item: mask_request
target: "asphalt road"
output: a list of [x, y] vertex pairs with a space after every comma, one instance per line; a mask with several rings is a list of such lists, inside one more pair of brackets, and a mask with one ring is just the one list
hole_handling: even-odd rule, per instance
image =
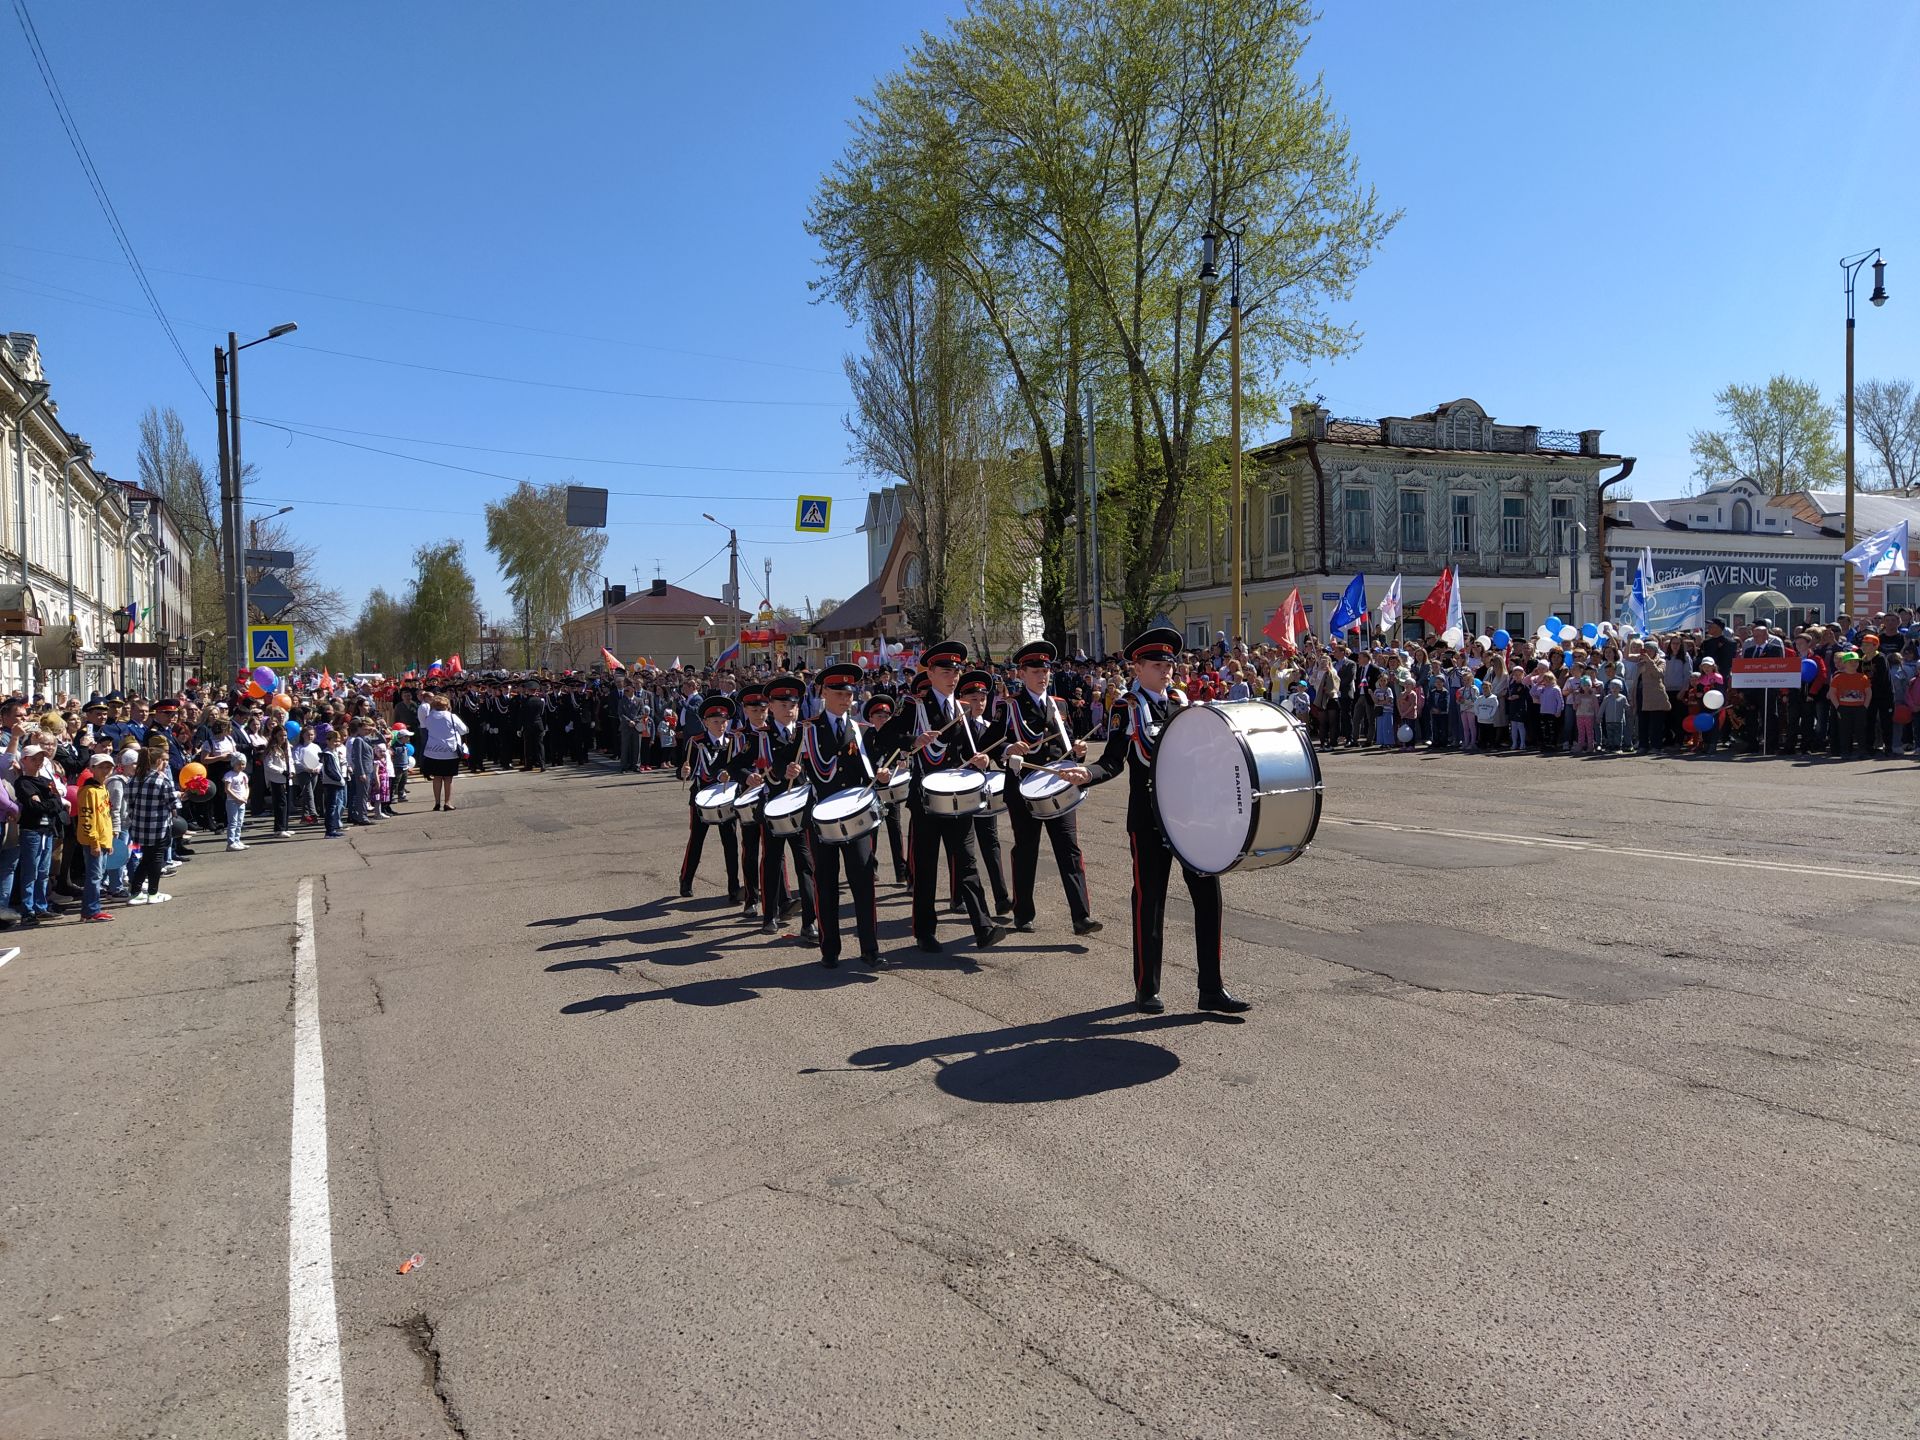
[[[1043, 861], [1042, 931], [981, 955], [910, 953], [902, 892], [884, 886], [881, 924], [898, 969], [823, 971], [797, 943], [762, 940], [722, 903], [713, 853], [693, 901], [670, 898], [686, 822], [681, 786], [605, 770], [463, 780], [454, 814], [411, 813], [340, 843], [308, 838], [201, 856], [168, 883], [177, 903], [39, 932], [0, 976], [0, 1438], [288, 1435], [292, 1331], [296, 1436], [409, 1437], [1458, 1436], [1484, 1440], [1912, 1436], [1920, 1411], [1920, 1108], [1916, 1102], [1920, 766], [1342, 755], [1327, 760], [1327, 821], [1304, 861], [1228, 877], [1228, 979], [1257, 1006], [1242, 1022], [1196, 1015], [1185, 908], [1169, 918], [1168, 1014], [1131, 1012], [1121, 786], [1097, 792], [1081, 812], [1101, 936], [1075, 941]], [[328, 1389], [326, 1317], [337, 1313], [339, 1391]]]

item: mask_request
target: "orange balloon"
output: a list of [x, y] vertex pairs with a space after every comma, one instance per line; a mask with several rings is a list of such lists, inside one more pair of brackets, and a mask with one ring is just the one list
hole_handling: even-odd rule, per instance
[[285, 712], [290, 711], [293, 703], [291, 698], [283, 692], [274, 694], [271, 698], [270, 703], [273, 707]]
[[265, 698], [267, 692], [256, 682], [250, 679], [245, 684], [245, 692], [249, 698], [257, 700]]
[[179, 782], [183, 788], [190, 787], [194, 782], [207, 779], [207, 772], [204, 766], [198, 762], [190, 762], [181, 768], [179, 776]]

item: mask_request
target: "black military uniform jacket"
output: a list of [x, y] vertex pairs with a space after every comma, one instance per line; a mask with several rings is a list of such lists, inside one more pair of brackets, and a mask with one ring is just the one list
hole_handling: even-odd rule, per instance
[[1130, 833], [1160, 836], [1161, 832], [1152, 792], [1152, 759], [1161, 731], [1174, 712], [1185, 705], [1185, 698], [1171, 691], [1164, 702], [1155, 700], [1135, 683], [1123, 697], [1103, 753], [1087, 765], [1092, 785], [1116, 778], [1124, 770], [1130, 770], [1127, 828]]
[[[1022, 765], [1054, 763], [1070, 757], [1071, 749], [1062, 747], [1061, 730], [1071, 733], [1063, 702], [1050, 693], [1045, 698], [1045, 704], [1038, 703], [1024, 685], [1018, 685], [1001, 703], [1000, 729], [992, 738], [996, 741], [1003, 732], [1013, 741], [1027, 744], [1030, 748], [1024, 756], [1016, 757]], [[1009, 764], [1009, 770], [1018, 770], [1019, 766]]]
[[725, 731], [716, 742], [703, 728], [689, 740], [686, 761], [691, 784], [691, 793], [733, 777], [732, 766], [739, 752], [739, 740], [731, 730]]
[[769, 716], [758, 737], [756, 759], [767, 774], [768, 796], [778, 795], [791, 786], [785, 775], [788, 765], [800, 758], [801, 733], [807, 722], [795, 720], [784, 735], [779, 722]]
[[835, 718], [824, 712], [800, 724], [799, 756], [806, 779], [812, 786], [816, 800], [846, 790], [872, 784], [861, 726], [851, 714], [839, 719], [839, 735], [835, 730]]
[[[957, 723], [933, 743], [923, 748], [915, 755], [913, 763], [916, 775], [964, 768], [979, 747], [972, 741], [972, 731]], [[912, 711], [915, 721], [914, 735], [939, 732], [961, 709], [958, 699], [941, 697], [937, 692], [930, 692], [923, 700], [916, 703]]]

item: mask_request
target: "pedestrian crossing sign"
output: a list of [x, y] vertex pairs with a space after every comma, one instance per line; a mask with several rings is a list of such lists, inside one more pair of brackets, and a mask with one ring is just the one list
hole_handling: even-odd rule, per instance
[[294, 663], [293, 627], [289, 625], [250, 625], [247, 630], [249, 665], [283, 672], [292, 670]]
[[795, 531], [806, 533], [827, 534], [830, 527], [831, 497], [800, 495], [797, 502]]

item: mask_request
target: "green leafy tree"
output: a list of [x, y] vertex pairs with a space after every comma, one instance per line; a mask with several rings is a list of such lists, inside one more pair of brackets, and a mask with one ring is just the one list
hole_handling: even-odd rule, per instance
[[981, 0], [944, 35], [928, 37], [863, 103], [846, 153], [819, 191], [808, 223], [823, 249], [823, 291], [856, 314], [872, 291], [870, 273], [911, 260], [949, 276], [972, 296], [997, 347], [1038, 471], [1039, 604], [1049, 638], [1063, 639], [1074, 564], [1068, 531], [1082, 492], [1081, 414], [1093, 388], [1102, 426], [1116, 423], [1123, 455], [1101, 455], [1104, 501], [1125, 547], [1116, 589], [1129, 626], [1146, 622], [1171, 581], [1170, 547], [1202, 437], [1221, 428], [1226, 388], [1220, 362], [1226, 335], [1223, 296], [1193, 288], [1200, 233], [1219, 219], [1243, 232], [1242, 324], [1248, 410], [1255, 421], [1277, 410], [1282, 368], [1350, 350], [1358, 336], [1327, 318], [1395, 220], [1359, 180], [1345, 130], [1317, 79], [1299, 69], [1312, 11], [1299, 0]]
[[1743, 476], [1754, 480], [1767, 494], [1780, 495], [1811, 488], [1826, 488], [1841, 481], [1842, 457], [1836, 442], [1837, 418], [1833, 407], [1823, 401], [1817, 384], [1778, 374], [1759, 386], [1727, 385], [1714, 397], [1723, 425], [1719, 430], [1694, 432], [1690, 440], [1696, 477], [1705, 487]]
[[523, 481], [506, 498], [486, 504], [487, 543], [503, 576], [515, 608], [515, 622], [522, 640], [522, 665], [531, 666], [548, 650], [559, 628], [575, 606], [598, 601], [598, 574], [608, 539], [602, 531], [572, 527], [565, 522], [565, 482], [539, 486]]
[[475, 582], [464, 561], [464, 545], [456, 539], [420, 546], [415, 553], [416, 575], [408, 596], [405, 631], [412, 655], [417, 664], [468, 651], [482, 624]]

